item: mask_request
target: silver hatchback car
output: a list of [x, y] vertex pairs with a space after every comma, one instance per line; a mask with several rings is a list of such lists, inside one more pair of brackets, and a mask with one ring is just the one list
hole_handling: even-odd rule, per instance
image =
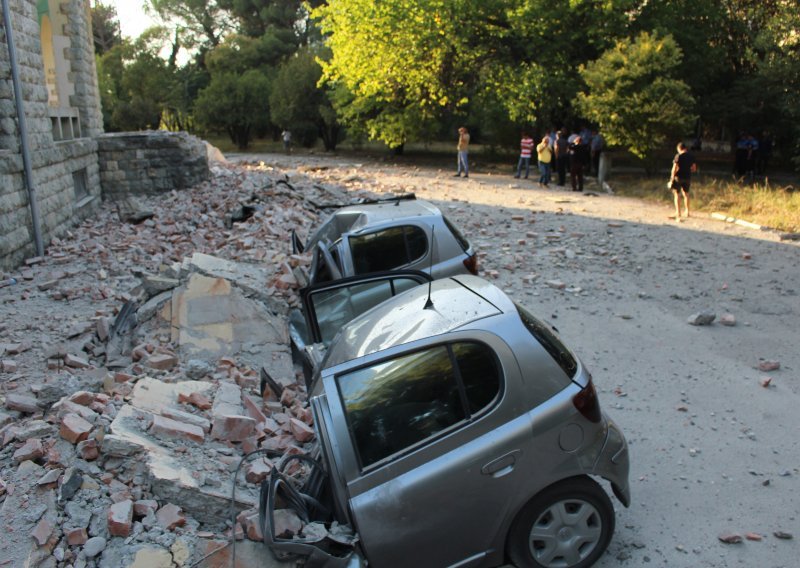
[[469, 242], [435, 205], [423, 200], [417, 200], [411, 193], [410, 198], [348, 206], [337, 209], [309, 238], [304, 248], [314, 253], [309, 280], [310, 285], [351, 276], [400, 269], [425, 271], [435, 279], [453, 275], [478, 272], [477, 258]]
[[[597, 480], [607, 479], [615, 496], [626, 507], [630, 504], [628, 450], [624, 436], [611, 419], [601, 411], [590, 373], [552, 330], [487, 281], [471, 276], [458, 276], [411, 288], [345, 324], [332, 342], [311, 383], [310, 399], [319, 441], [320, 460], [327, 473], [326, 491], [334, 519], [357, 530], [361, 554], [371, 566], [388, 567], [496, 566], [508, 561], [517, 566], [586, 568], [604, 553], [614, 531], [614, 507]], [[274, 538], [267, 524], [265, 532], [274, 550], [288, 545], [295, 552], [302, 543]]]

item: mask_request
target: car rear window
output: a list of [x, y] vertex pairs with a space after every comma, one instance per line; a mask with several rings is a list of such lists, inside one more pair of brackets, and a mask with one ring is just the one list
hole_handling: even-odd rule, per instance
[[368, 234], [349, 236], [349, 244], [356, 274], [365, 274], [374, 272], [391, 270], [411, 263], [423, 257], [427, 251], [427, 236], [421, 228], [413, 225], [394, 227]]
[[483, 343], [463, 342], [429, 348], [339, 376], [337, 381], [352, 439], [362, 467], [367, 467], [427, 440], [459, 423], [466, 423], [497, 399], [501, 383], [501, 376], [495, 353]]
[[448, 218], [443, 216], [443, 219], [447, 227], [453, 235], [461, 248], [466, 253], [470, 247], [470, 243], [459, 230]]
[[524, 325], [543, 347], [553, 358], [570, 379], [574, 378], [577, 372], [577, 362], [570, 352], [550, 328], [531, 314], [526, 309], [515, 303], [517, 310]]

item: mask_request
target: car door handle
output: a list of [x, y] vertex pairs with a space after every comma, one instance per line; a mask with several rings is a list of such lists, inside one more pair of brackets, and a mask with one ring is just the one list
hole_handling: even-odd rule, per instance
[[481, 473], [485, 475], [491, 475], [494, 477], [501, 477], [511, 472], [515, 465], [517, 456], [521, 453], [520, 450], [514, 450], [489, 462], [481, 468]]

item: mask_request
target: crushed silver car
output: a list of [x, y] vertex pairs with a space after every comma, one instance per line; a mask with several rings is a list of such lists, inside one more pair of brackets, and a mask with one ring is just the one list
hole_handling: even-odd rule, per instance
[[425, 271], [435, 279], [458, 274], [478, 274], [477, 258], [469, 242], [435, 205], [418, 199], [410, 198], [340, 207], [312, 234], [303, 248], [314, 253], [309, 282], [313, 284], [351, 276], [400, 269]]
[[[342, 326], [313, 377], [310, 398], [319, 445], [316, 483], [310, 495], [307, 483], [295, 498], [275, 499], [281, 484], [287, 485], [277, 467], [270, 482], [265, 519], [272, 519], [277, 502], [299, 504], [305, 520], [352, 527], [358, 535], [355, 554], [377, 567], [497, 566], [509, 561], [519, 567], [584, 568], [592, 565], [606, 550], [615, 528], [614, 507], [599, 481], [607, 480], [615, 497], [626, 507], [630, 504], [628, 448], [622, 432], [601, 409], [589, 371], [550, 328], [487, 281], [471, 276], [457, 276], [414, 287], [384, 302]], [[278, 539], [268, 521], [264, 523], [265, 538], [275, 552], [301, 553], [311, 557], [329, 554], [308, 539]]]

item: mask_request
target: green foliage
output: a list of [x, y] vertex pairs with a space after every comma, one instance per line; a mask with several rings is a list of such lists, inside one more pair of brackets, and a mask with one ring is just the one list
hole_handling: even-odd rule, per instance
[[[303, 50], [286, 61], [279, 69], [273, 83], [270, 98], [270, 109], [272, 122], [282, 128], [287, 128], [302, 139], [315, 140], [317, 136], [322, 138], [326, 150], [335, 150], [339, 137], [340, 129], [336, 115], [326, 91], [317, 86], [322, 75], [322, 69], [315, 56], [310, 50]], [[310, 137], [306, 133], [314, 133]]]
[[96, 55], [101, 55], [105, 53], [115, 46], [121, 44], [120, 25], [118, 19], [116, 8], [111, 5], [107, 5], [102, 2], [96, 2], [92, 9], [91, 14], [94, 47]]
[[598, 59], [581, 68], [581, 74], [587, 85], [587, 91], [580, 93], [578, 97], [580, 108], [585, 116], [599, 125], [608, 144], [623, 146], [636, 156], [644, 160], [648, 169], [653, 165], [649, 162], [656, 150], [663, 147], [670, 141], [680, 140], [694, 121], [693, 108], [695, 104], [687, 84], [674, 77], [682, 56], [681, 51], [671, 36], [661, 36], [644, 32], [633, 41], [620, 41], [614, 48], [607, 51]]
[[259, 70], [250, 70], [240, 75], [233, 72], [214, 74], [208, 87], [201, 91], [195, 103], [195, 118], [198, 126], [207, 131], [225, 131], [240, 150], [246, 149], [255, 131], [266, 127], [269, 115], [269, 96], [270, 86], [269, 79]]

